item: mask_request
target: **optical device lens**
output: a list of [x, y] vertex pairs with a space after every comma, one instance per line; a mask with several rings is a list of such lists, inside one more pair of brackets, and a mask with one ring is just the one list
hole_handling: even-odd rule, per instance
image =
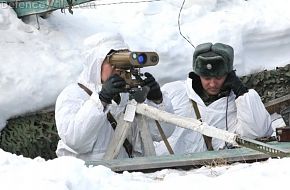
[[139, 64], [145, 64], [147, 60], [147, 56], [145, 54], [142, 54], [138, 55], [137, 59]]
[[156, 63], [154, 62], [158, 62], [158, 57], [156, 56], [151, 56], [150, 58], [151, 62]]

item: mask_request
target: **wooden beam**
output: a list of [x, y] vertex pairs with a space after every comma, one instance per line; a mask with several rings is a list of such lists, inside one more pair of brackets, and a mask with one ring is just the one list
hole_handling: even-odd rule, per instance
[[280, 111], [285, 108], [290, 106], [290, 94], [283, 96], [279, 98], [272, 100], [264, 104], [265, 106], [265, 107], [270, 114], [272, 114], [276, 112], [276, 113], [280, 114]]
[[139, 126], [138, 124], [140, 131], [140, 135], [143, 143], [144, 149], [144, 156], [156, 156], [155, 148], [154, 147], [152, 138], [148, 128], [148, 123], [146, 121], [144, 116], [137, 114], [136, 117], [137, 122], [138, 120]]
[[[199, 167], [205, 165], [220, 165], [229, 164], [235, 162], [244, 162], [253, 161], [270, 158], [270, 156], [260, 152], [251, 149], [245, 148], [238, 148], [234, 149], [228, 149], [216, 151], [208, 151], [204, 152], [181, 155], [151, 156], [153, 157], [140, 157], [124, 159], [117, 159], [108, 161], [102, 160], [92, 161], [88, 161], [85, 163], [87, 166], [92, 165], [94, 166], [101, 165], [105, 166], [117, 172], [126, 171], [154, 171], [166, 168], [181, 168]], [[275, 142], [268, 143], [274, 146], [285, 150], [290, 151], [290, 142]]]
[[211, 137], [217, 138], [230, 143], [234, 145], [237, 145], [236, 141], [235, 141], [237, 134], [231, 133], [227, 131], [210, 126], [205, 123], [204, 123], [199, 120], [192, 118], [184, 117], [180, 116], [160, 110], [158, 109], [143, 103], [144, 104], [137, 104], [136, 113], [146, 116], [155, 120], [166, 122], [184, 128], [192, 130]]
[[108, 160], [116, 159], [122, 146], [124, 142], [128, 135], [128, 132], [131, 128], [131, 123], [127, 121], [121, 120], [124, 122], [118, 121], [119, 125], [116, 127], [115, 132], [112, 139], [111, 140], [104, 156], [103, 159]]

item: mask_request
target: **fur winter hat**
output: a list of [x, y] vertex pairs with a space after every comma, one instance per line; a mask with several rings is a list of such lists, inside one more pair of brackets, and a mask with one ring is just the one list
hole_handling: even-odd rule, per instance
[[228, 45], [220, 43], [215, 43], [214, 45], [211, 43], [204, 43], [197, 46], [193, 55], [193, 72], [200, 76], [210, 76], [214, 77], [219, 76], [223, 76], [227, 74], [233, 70], [234, 51], [232, 47]]

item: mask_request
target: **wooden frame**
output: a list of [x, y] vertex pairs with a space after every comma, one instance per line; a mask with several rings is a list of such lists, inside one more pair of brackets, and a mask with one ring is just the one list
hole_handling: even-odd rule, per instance
[[[199, 167], [205, 165], [213, 166], [220, 165], [230, 164], [234, 162], [253, 162], [267, 159], [272, 156], [251, 149], [245, 148], [236, 148], [234, 149], [227, 149], [215, 151], [210, 151], [181, 155], [152, 156], [148, 157], [141, 157], [121, 159], [109, 160], [105, 160], [87, 161], [84, 163], [88, 166], [94, 166], [101, 165], [105, 166], [109, 168], [113, 171], [119, 172], [126, 171], [135, 171], [150, 172], [166, 168], [174, 168], [189, 169], [195, 167]], [[284, 149], [290, 152], [290, 142], [277, 142], [276, 141], [268, 143], [278, 148]]]

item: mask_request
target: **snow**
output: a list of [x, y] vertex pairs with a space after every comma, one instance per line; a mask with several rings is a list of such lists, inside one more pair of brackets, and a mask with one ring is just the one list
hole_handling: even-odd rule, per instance
[[17, 190], [22, 189], [36, 190], [40, 189], [45, 190], [87, 190], [106, 189], [133, 190], [137, 188], [141, 190], [154, 189], [171, 189], [184, 188], [188, 189], [195, 188], [203, 189], [244, 190], [259, 189], [267, 190], [284, 188], [286, 180], [290, 175], [289, 166], [290, 168], [290, 158], [278, 159], [270, 159], [264, 162], [248, 164], [244, 163], [238, 163], [230, 165], [210, 166], [205, 166], [201, 168], [187, 171], [168, 169], [164, 169], [153, 173], [129, 172], [125, 172], [118, 174], [103, 166], [85, 167], [83, 161], [72, 157], [61, 157], [53, 160], [45, 161], [41, 158], [31, 159], [21, 157], [0, 150], [0, 173], [1, 189]]
[[[149, 71], [163, 84], [168, 82], [185, 78], [191, 69], [191, 61], [194, 48], [179, 34], [178, 25], [178, 16], [183, 0], [168, 0], [149, 2], [116, 4], [96, 6], [125, 0], [100, 0], [77, 7], [73, 10], [75, 14], [63, 13], [59, 10], [55, 11], [46, 19], [38, 18], [39, 27], [35, 15], [20, 20], [11, 8], [5, 4], [0, 4], [0, 55], [1, 59], [0, 70], [0, 130], [5, 126], [7, 119], [54, 105], [56, 98], [62, 89], [70, 83], [76, 81], [77, 77], [81, 71], [86, 47], [83, 43], [87, 37], [101, 31], [119, 31], [133, 50], [138, 51], [157, 51], [161, 59], [157, 66], [143, 69]], [[203, 189], [265, 189], [282, 188], [286, 180], [290, 175], [290, 162], [289, 158], [279, 159], [272, 159], [261, 163], [228, 165], [216, 167], [205, 167], [191, 171], [164, 170], [149, 174], [125, 172], [121, 174], [117, 174], [102, 166], [92, 167], [85, 167], [83, 161], [73, 158], [65, 157], [47, 161], [41, 158], [31, 159], [18, 156], [0, 150], [0, 173], [1, 189], [132, 189], [155, 189], [160, 188], [175, 189], [179, 187], [199, 187]], [[205, 42], [220, 42], [227, 43], [233, 46], [235, 50], [235, 56], [234, 67], [239, 75], [243, 75], [288, 64], [290, 60], [290, 21], [289, 0], [186, 0], [180, 16], [180, 26], [182, 33], [194, 45]]]

